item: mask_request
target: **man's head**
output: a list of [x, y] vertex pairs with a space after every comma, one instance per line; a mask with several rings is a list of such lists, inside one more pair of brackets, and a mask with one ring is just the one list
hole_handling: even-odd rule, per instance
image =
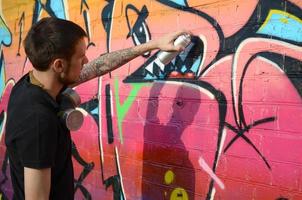
[[34, 68], [39, 71], [44, 71], [48, 70], [51, 64], [57, 59], [65, 59], [68, 63], [75, 52], [75, 47], [83, 38], [87, 36], [85, 32], [81, 27], [74, 23], [66, 20], [50, 17], [42, 19], [31, 27], [24, 41], [24, 45], [26, 54], [31, 62]]

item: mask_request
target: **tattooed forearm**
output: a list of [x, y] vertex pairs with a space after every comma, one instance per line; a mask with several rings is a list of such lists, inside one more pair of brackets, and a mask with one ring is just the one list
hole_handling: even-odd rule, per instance
[[103, 55], [96, 59], [93, 64], [96, 72], [96, 76], [100, 76], [113, 70], [127, 63], [128, 62], [141, 54], [141, 52], [135, 51], [134, 48], [129, 48], [123, 50], [117, 51]]
[[81, 72], [78, 82], [77, 80], [77, 84], [79, 84], [94, 78], [96, 73], [95, 68], [93, 68], [93, 67], [89, 65], [85, 65], [81, 71]]
[[117, 68], [125, 64], [140, 55], [148, 51], [155, 49], [157, 47], [153, 44], [151, 43], [148, 43], [130, 48], [124, 49], [101, 55], [97, 58], [90, 62], [85, 65], [84, 66], [81, 72], [79, 79], [75, 85], [77, 85], [84, 82], [112, 71]]
[[101, 55], [97, 58], [90, 62], [85, 65], [84, 66], [82, 70], [78, 82], [77, 80], [77, 84], [79, 84], [99, 76], [101, 76], [123, 65], [139, 55], [140, 55], [140, 53], [136, 51], [135, 51], [131, 48], [127, 49], [126, 49], [105, 54]]

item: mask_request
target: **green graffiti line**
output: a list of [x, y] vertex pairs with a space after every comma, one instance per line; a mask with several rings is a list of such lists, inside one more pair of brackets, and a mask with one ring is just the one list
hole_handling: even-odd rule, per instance
[[114, 86], [115, 92], [116, 106], [118, 125], [119, 135], [121, 143], [123, 144], [122, 124], [122, 122], [125, 116], [129, 110], [133, 103], [138, 93], [142, 88], [143, 87], [152, 85], [148, 83], [131, 83], [132, 88], [127, 98], [122, 105], [120, 102], [119, 91], [119, 86], [117, 78], [115, 78]]

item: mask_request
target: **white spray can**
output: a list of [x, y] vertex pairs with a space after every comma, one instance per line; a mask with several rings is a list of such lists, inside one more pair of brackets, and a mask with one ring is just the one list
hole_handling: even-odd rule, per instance
[[[158, 58], [160, 62], [164, 65], [166, 65], [170, 63], [179, 53], [180, 52], [174, 51], [176, 52], [172, 52], [160, 51], [157, 55]], [[175, 46], [179, 46], [179, 45], [184, 48], [186, 48], [191, 42], [191, 36], [188, 34], [184, 34], [179, 36], [178, 36], [174, 43]]]

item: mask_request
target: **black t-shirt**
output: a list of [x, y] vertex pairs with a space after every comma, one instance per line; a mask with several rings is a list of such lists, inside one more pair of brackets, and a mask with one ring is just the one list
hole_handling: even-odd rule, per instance
[[55, 100], [45, 91], [40, 87], [30, 83], [29, 74], [25, 74], [16, 84], [12, 90], [8, 105], [5, 141], [9, 157], [12, 183], [14, 191], [14, 199], [24, 199], [24, 167], [32, 168], [36, 169], [51, 168], [51, 180], [50, 199], [70, 200], [74, 198], [73, 171], [71, 156], [71, 141], [70, 132], [61, 123], [57, 115], [59, 111], [59, 106]]

